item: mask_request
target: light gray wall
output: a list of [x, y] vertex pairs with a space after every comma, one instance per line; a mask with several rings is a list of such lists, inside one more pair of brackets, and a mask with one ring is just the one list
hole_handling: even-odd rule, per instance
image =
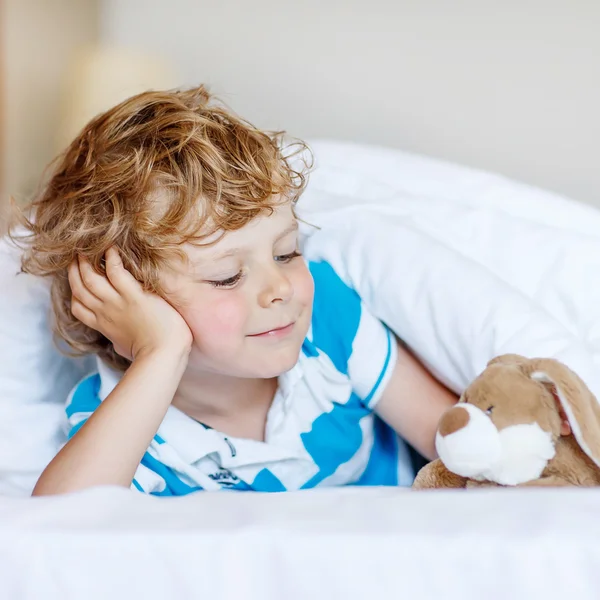
[[208, 82], [239, 112], [263, 127], [284, 128], [298, 136], [325, 136], [391, 145], [498, 172], [600, 206], [600, 3], [596, 0], [344, 0], [104, 0], [100, 32], [103, 40], [140, 48], [171, 60], [185, 84]]

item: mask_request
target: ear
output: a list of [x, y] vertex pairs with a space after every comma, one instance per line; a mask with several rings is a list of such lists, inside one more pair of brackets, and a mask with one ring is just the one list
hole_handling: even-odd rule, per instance
[[519, 367], [523, 366], [531, 361], [521, 355], [508, 353], [501, 355], [497, 356], [490, 360], [487, 364], [488, 367], [495, 364], [500, 364], [513, 365]]
[[572, 371], [559, 361], [552, 359], [535, 359], [532, 363], [531, 378], [551, 387], [562, 411], [561, 417], [564, 421], [561, 427], [561, 434], [565, 435], [562, 431], [567, 431], [567, 427], [571, 429], [574, 436], [581, 448], [596, 465], [600, 468], [600, 406], [597, 400], [583, 381]]

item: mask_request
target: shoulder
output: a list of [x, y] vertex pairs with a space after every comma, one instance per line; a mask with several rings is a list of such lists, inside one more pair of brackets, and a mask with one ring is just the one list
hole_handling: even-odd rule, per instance
[[348, 377], [354, 390], [370, 409], [379, 399], [379, 390], [384, 389], [396, 363], [396, 346], [391, 333], [387, 326], [372, 313], [354, 289], [343, 281], [330, 264], [323, 262], [308, 265], [315, 280], [312, 326], [309, 337], [317, 350], [328, 356], [337, 371]]
[[308, 267], [314, 280], [315, 292], [315, 302], [322, 307], [326, 305], [328, 299], [337, 298], [346, 302], [355, 302], [360, 303], [360, 298], [355, 290], [350, 286], [346, 284], [334, 269], [331, 264], [325, 261], [308, 261]]
[[328, 262], [309, 262], [308, 266], [314, 281], [314, 291], [313, 310], [311, 326], [312, 343], [320, 350], [328, 355], [338, 371], [347, 374], [348, 370], [348, 361], [352, 353], [353, 343], [360, 325], [362, 310], [362, 302], [356, 291], [344, 282]]

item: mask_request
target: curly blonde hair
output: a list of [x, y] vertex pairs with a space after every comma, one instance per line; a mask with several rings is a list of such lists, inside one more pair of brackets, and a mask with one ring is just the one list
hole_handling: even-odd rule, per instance
[[[24, 226], [26, 234], [12, 230], [11, 239], [23, 248], [22, 271], [38, 276], [50, 277], [55, 339], [66, 341], [71, 355], [97, 354], [115, 369], [125, 370], [130, 363], [115, 352], [111, 342], [98, 332], [84, 325], [71, 314], [71, 292], [67, 275], [68, 265], [79, 256], [87, 258], [96, 270], [102, 274], [104, 254], [110, 246], [118, 247], [125, 266], [146, 289], [165, 296], [158, 274], [175, 258], [186, 260], [181, 247], [185, 242], [200, 243], [208, 234], [240, 229], [258, 215], [272, 210], [283, 201], [296, 202], [305, 186], [313, 157], [304, 142], [294, 141], [284, 146], [283, 132], [264, 132], [239, 117], [212, 96], [204, 85], [190, 90], [146, 92], [132, 97], [93, 119], [54, 162], [47, 182], [25, 212], [15, 208], [14, 223]], [[156, 190], [167, 195], [168, 203], [157, 202]]]

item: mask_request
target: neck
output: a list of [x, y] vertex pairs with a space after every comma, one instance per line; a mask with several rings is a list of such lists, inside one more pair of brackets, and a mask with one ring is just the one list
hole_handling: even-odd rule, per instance
[[277, 386], [277, 378], [267, 379], [240, 378], [188, 369], [184, 374], [174, 397], [172, 404], [190, 417], [218, 430], [236, 437], [262, 438], [267, 414], [272, 402]]

